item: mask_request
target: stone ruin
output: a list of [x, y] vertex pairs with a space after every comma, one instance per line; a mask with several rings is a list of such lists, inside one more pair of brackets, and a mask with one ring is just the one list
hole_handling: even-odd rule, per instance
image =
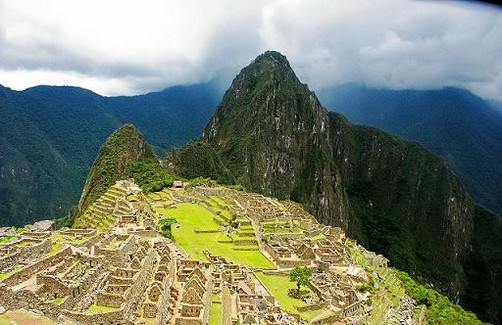
[[[132, 192], [139, 194], [133, 183], [118, 182], [110, 195], [105, 197], [91, 208], [104, 213], [100, 208], [113, 213], [115, 222], [109, 226], [108, 234], [92, 229], [63, 229], [55, 231], [35, 226], [0, 245], [0, 305], [7, 309], [25, 308], [38, 311], [55, 320], [92, 324], [208, 324], [211, 303], [232, 306], [224, 322], [231, 324], [300, 324], [299, 315], [284, 312], [272, 294], [256, 275], [256, 271], [234, 263], [205, 251], [208, 262], [190, 259], [171, 241], [159, 235], [156, 224], [159, 215], [144, 195], [127, 196]], [[191, 189], [190, 200], [204, 200], [211, 195], [217, 195], [229, 203], [228, 209], [238, 218], [239, 223], [251, 229], [260, 250], [277, 268], [272, 273], [287, 274], [295, 267], [309, 267], [314, 271], [309, 284], [308, 308], [323, 308], [331, 312], [328, 316], [320, 316], [311, 320], [311, 324], [331, 324], [337, 321], [348, 323], [362, 323], [369, 313], [366, 296], [356, 289], [370, 280], [365, 270], [356, 266], [347, 249], [358, 245], [348, 240], [340, 228], [320, 225], [296, 203], [267, 198], [257, 194], [237, 192], [226, 189]], [[388, 262], [383, 256], [362, 250], [364, 257], [379, 267], [386, 267]], [[171, 197], [173, 202], [187, 200], [181, 194], [182, 189], [174, 191]], [[215, 295], [222, 298], [218, 301], [211, 301]]]

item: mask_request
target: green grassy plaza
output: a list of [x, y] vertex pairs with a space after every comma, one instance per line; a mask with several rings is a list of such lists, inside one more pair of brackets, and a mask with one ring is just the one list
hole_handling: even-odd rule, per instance
[[[254, 250], [235, 250], [243, 247], [234, 244], [229, 237], [224, 236], [219, 225], [213, 219], [213, 214], [203, 207], [197, 204], [189, 203], [180, 203], [171, 208], [166, 209], [160, 208], [157, 210], [170, 218], [175, 218], [180, 226], [172, 226], [172, 234], [174, 239], [178, 244], [191, 258], [206, 260], [203, 250], [209, 250], [212, 254], [221, 256], [233, 262], [250, 267], [258, 268], [271, 269], [276, 268], [258, 249]], [[215, 231], [208, 233], [197, 233], [196, 230]]]
[[285, 275], [265, 274], [262, 272], [255, 272], [256, 275], [273, 295], [283, 310], [288, 313], [300, 314], [300, 317], [304, 320], [310, 320], [324, 311], [321, 309], [303, 312], [299, 312], [296, 307], [304, 307], [308, 305], [304, 301], [288, 296], [288, 289], [296, 289], [296, 284], [289, 281], [289, 276]]

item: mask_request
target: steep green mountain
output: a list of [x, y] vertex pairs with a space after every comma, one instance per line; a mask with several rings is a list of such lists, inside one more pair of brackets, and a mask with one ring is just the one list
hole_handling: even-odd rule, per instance
[[324, 89], [318, 92], [319, 97], [329, 109], [342, 113], [354, 123], [374, 126], [399, 135], [407, 139], [418, 141], [433, 152], [444, 157], [453, 170], [460, 177], [472, 196], [480, 203], [497, 213], [502, 211], [502, 116], [491, 109], [496, 106], [496, 102], [489, 103], [465, 90], [450, 88], [424, 91], [414, 90], [398, 90], [374, 89], [352, 84], [329, 89]]
[[169, 88], [163, 91], [144, 95], [127, 97], [104, 97], [84, 89], [73, 87], [60, 87], [40, 86], [21, 91], [16, 91], [0, 86], [0, 198], [0, 225], [14, 225], [21, 226], [40, 219], [63, 217], [72, 205], [77, 203], [87, 175], [100, 146], [111, 132], [125, 123], [134, 123], [160, 155], [173, 146], [180, 146], [199, 135], [221, 97], [216, 81], [205, 84]]
[[[269, 51], [259, 56], [235, 78], [205, 129], [201, 141], [206, 141], [218, 155], [224, 169], [216, 178], [225, 178], [229, 172], [235, 180], [250, 190], [280, 198], [289, 198], [302, 203], [321, 223], [340, 226], [369, 249], [384, 253], [395, 266], [409, 272], [419, 281], [431, 283], [456, 301], [459, 299], [486, 320], [500, 320], [501, 300], [498, 292], [502, 267], [497, 253], [502, 245], [498, 228], [482, 226], [494, 242], [486, 243], [484, 238], [475, 233], [483, 222], [490, 224], [499, 219], [477, 207], [443, 159], [432, 154], [418, 143], [406, 141], [373, 128], [353, 125], [339, 114], [327, 112], [306, 85], [300, 83], [285, 57], [278, 53]], [[483, 284], [484, 291], [477, 293], [490, 299], [486, 304], [476, 297], [470, 303], [466, 299], [474, 294], [473, 278]], [[484, 264], [493, 278], [484, 277], [469, 261], [471, 257]], [[170, 160], [176, 171], [190, 170], [191, 161], [187, 159], [183, 162]], [[497, 250], [483, 250], [485, 244]], [[208, 163], [208, 171], [216, 166]], [[180, 149], [168, 156], [176, 156]], [[200, 145], [207, 152], [207, 147]]]
[[78, 210], [82, 211], [106, 191], [112, 185], [118, 180], [128, 178], [132, 166], [139, 161], [146, 163], [161, 165], [160, 164], [152, 148], [145, 141], [142, 134], [138, 132], [132, 124], [126, 124], [111, 134], [106, 140], [100, 149], [99, 154], [94, 162], [87, 179], [78, 205]]

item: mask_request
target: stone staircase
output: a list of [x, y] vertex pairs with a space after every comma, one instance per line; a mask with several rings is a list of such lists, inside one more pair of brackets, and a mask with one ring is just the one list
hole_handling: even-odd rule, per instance
[[83, 215], [76, 220], [75, 227], [84, 228], [89, 228], [106, 230], [115, 223], [116, 218], [123, 215], [134, 214], [133, 205], [124, 198], [132, 192], [119, 183], [114, 184], [108, 190], [93, 203]]

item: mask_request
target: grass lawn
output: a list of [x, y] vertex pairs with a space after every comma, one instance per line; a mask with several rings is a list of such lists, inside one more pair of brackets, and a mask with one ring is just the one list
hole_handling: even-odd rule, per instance
[[221, 314], [221, 303], [214, 303], [216, 302], [220, 302], [220, 298], [219, 295], [213, 294], [211, 298], [211, 302], [209, 318], [209, 325], [216, 325], [221, 324], [222, 315]]
[[229, 206], [227, 202], [226, 202], [222, 199], [216, 196], [210, 196], [210, 198], [221, 206], [224, 207]]
[[313, 240], [323, 239], [325, 236], [322, 234], [317, 234], [319, 235], [316, 235], [312, 237], [309, 237]]
[[59, 304], [60, 304], [67, 299], [65, 298], [67, 297], [58, 297], [54, 299], [54, 303]]
[[17, 272], [23, 268], [23, 266], [17, 266], [17, 267], [8, 272], [2, 273], [0, 273], [0, 281]]
[[117, 310], [117, 308], [105, 306], [95, 305], [97, 304], [93, 304], [90, 306], [84, 311], [88, 313], [95, 312], [106, 312], [113, 311]]
[[196, 259], [206, 259], [203, 253], [204, 250], [209, 250], [212, 254], [219, 255], [230, 261], [252, 267], [273, 269], [274, 265], [259, 251], [237, 251], [232, 249], [237, 246], [230, 242], [226, 243], [219, 243], [218, 240], [229, 240], [221, 232], [215, 233], [195, 233], [195, 230], [220, 230], [220, 226], [214, 222], [212, 214], [206, 209], [198, 204], [188, 203], [180, 203], [169, 209], [158, 209], [158, 211], [165, 214], [169, 217], [176, 219], [180, 226], [179, 228], [173, 227], [172, 230], [173, 237], [177, 243], [181, 246], [190, 257]]
[[10, 241], [10, 239], [14, 238], [16, 236], [14, 235], [8, 235], [0, 238], [0, 243], [4, 243]]
[[[293, 298], [288, 295], [288, 290], [291, 288], [296, 289], [296, 284], [289, 281], [289, 276], [285, 275], [275, 275], [265, 274], [261, 272], [257, 272], [255, 273], [267, 288], [271, 292], [278, 302], [281, 308], [286, 312], [291, 313], [300, 314], [301, 318], [305, 320], [308, 320], [320, 314], [324, 309], [310, 311], [299, 313], [296, 307], [302, 307], [308, 305], [300, 299]], [[301, 287], [303, 291], [306, 287]]]
[[288, 295], [288, 290], [292, 288], [296, 289], [296, 284], [289, 281], [289, 277], [286, 275], [275, 275], [265, 274], [261, 272], [257, 272], [255, 273], [277, 300], [284, 311], [291, 313], [298, 313], [295, 307], [298, 306], [298, 307], [307, 306], [307, 304], [301, 300], [293, 298]]

